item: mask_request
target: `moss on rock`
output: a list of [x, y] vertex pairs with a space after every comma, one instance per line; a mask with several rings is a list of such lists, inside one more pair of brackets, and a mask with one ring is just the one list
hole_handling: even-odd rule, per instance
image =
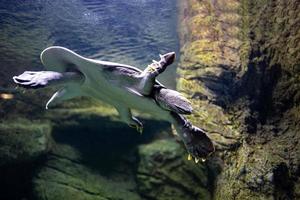
[[27, 162], [32, 162], [40, 156], [46, 154], [50, 148], [51, 144], [50, 135], [51, 131], [51, 127], [48, 122], [34, 122], [23, 119], [18, 119], [14, 121], [3, 121], [0, 125], [0, 166], [9, 164]]
[[[63, 145], [57, 145], [55, 152], [59, 152], [59, 154], [54, 153], [43, 167], [39, 171], [34, 180], [34, 191], [35, 199], [43, 200], [48, 199], [83, 200], [81, 199], [90, 200], [100, 200], [129, 199], [136, 200], [140, 199], [139, 195], [134, 192], [135, 184], [133, 179], [126, 174], [125, 175], [107, 174], [99, 172], [97, 169], [92, 169], [83, 162], [78, 152], [74, 148]], [[102, 162], [107, 162], [104, 158]]]
[[[136, 153], [136, 149], [139, 144], [149, 142], [158, 137], [167, 137], [163, 130], [168, 130], [168, 124], [163, 122], [143, 119], [145, 128], [145, 132], [142, 136], [136, 131], [125, 124], [118, 121], [113, 113], [110, 115], [103, 113], [98, 113], [99, 110], [90, 111], [85, 109], [73, 110], [72, 112], [62, 109], [58, 109], [48, 116], [53, 121], [53, 127], [52, 136], [54, 141], [52, 149], [47, 158], [35, 173], [33, 180], [33, 192], [34, 198], [38, 200], [53, 199], [66, 199], [64, 200], [79, 199], [115, 200], [128, 199], [137, 200], [142, 199], [140, 194], [137, 189], [135, 170], [137, 164]], [[58, 118], [54, 117], [55, 113], [62, 117]]]
[[152, 143], [139, 146], [138, 151], [140, 161], [139, 162], [137, 172], [138, 189], [140, 193], [148, 199], [164, 200], [203, 199], [210, 199], [210, 192], [208, 191], [209, 183], [207, 177], [207, 169], [205, 164], [196, 164], [193, 162], [187, 160], [184, 150], [178, 143], [173, 140], [167, 139], [159, 140]]
[[299, 63], [299, 21], [300, 4], [296, 0], [280, 1], [272, 1], [264, 0], [246, 1], [228, 0], [208, 1], [187, 0], [181, 6], [181, 37], [182, 55], [178, 70], [179, 78], [177, 88], [191, 100], [195, 111], [189, 118], [194, 123], [207, 131], [216, 144], [217, 152], [210, 162], [212, 177], [215, 177], [214, 199], [293, 199], [299, 196], [297, 189], [299, 185], [299, 159], [294, 155], [299, 154], [298, 134], [299, 124]]

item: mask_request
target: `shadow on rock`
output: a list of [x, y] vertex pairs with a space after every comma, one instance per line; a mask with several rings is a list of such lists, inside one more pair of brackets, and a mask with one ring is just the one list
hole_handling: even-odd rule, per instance
[[[163, 131], [169, 128], [168, 123], [155, 120], [144, 120], [144, 131], [142, 135], [138, 133], [135, 129], [129, 127], [125, 124], [121, 122], [113, 120], [109, 117], [105, 117], [93, 115], [86, 118], [78, 115], [75, 115], [65, 121], [57, 121], [53, 129], [53, 138], [56, 143], [61, 144], [68, 145], [74, 148], [74, 151], [78, 151], [80, 155], [80, 160], [87, 166], [93, 169], [97, 169], [101, 173], [108, 174], [112, 171], [112, 167], [117, 165], [124, 159], [129, 159], [128, 155], [134, 151], [139, 144], [149, 142], [160, 135]], [[62, 154], [61, 152], [57, 152], [54, 149], [54, 153]]]
[[147, 143], [158, 137], [166, 130], [170, 127], [168, 123], [151, 120], [143, 120], [145, 133], [141, 136], [138, 132], [124, 124], [111, 118], [92, 114], [76, 114], [74, 115], [64, 116], [59, 119], [54, 119], [53, 135], [54, 144], [46, 162], [41, 167], [35, 175], [33, 179], [33, 188], [34, 198], [39, 200], [52, 199], [68, 199], [77, 200], [85, 199], [89, 200], [116, 199], [126, 199], [137, 200], [141, 199], [137, 191], [137, 187], [135, 177], [135, 172], [138, 163], [136, 154], [138, 144]]

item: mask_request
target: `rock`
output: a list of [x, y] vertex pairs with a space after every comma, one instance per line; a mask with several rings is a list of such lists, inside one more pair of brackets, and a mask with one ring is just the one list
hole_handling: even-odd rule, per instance
[[299, 196], [299, 173], [297, 169], [300, 164], [300, 146], [296, 141], [300, 140], [299, 130], [300, 110], [299, 102], [300, 96], [299, 62], [300, 58], [299, 47], [300, 36], [299, 29], [295, 24], [299, 24], [300, 3], [296, 0], [278, 1], [255, 1], [220, 0], [216, 1], [202, 0], [187, 0], [181, 3], [180, 12], [181, 18], [180, 35], [182, 56], [179, 64], [177, 89], [188, 96], [194, 107], [195, 112], [188, 118], [199, 127], [205, 129], [216, 144], [215, 158], [211, 160], [210, 166], [220, 166], [221, 169], [210, 167], [210, 177], [214, 177], [213, 195], [215, 200], [228, 199], [252, 199], [268, 200], [273, 199], [293, 199]]
[[[202, 199], [210, 199], [208, 173], [206, 165], [187, 161], [185, 148], [181, 146], [170, 137], [171, 130], [168, 123], [151, 119], [141, 118], [145, 126], [143, 135], [138, 134], [135, 130], [118, 121], [116, 115], [109, 108], [85, 109], [60, 109], [49, 110], [45, 118], [51, 120], [51, 124], [21, 120], [1, 124], [0, 146], [1, 164], [17, 163], [30, 161], [29, 165], [10, 165], [5, 168], [0, 168], [0, 174], [3, 179], [0, 185], [0, 194], [6, 199], [15, 199], [54, 200], [58, 199], [73, 200], [91, 199], [100, 200], [139, 200], [148, 198], [164, 200], [170, 199], [175, 200], [183, 199], [187, 200]], [[37, 162], [32, 162], [41, 155], [47, 155]]]
[[137, 172], [138, 192], [148, 199], [162, 200], [201, 199], [210, 199], [208, 173], [206, 165], [201, 163], [196, 164], [192, 161], [188, 161], [186, 156], [185, 150], [176, 141], [169, 139], [163, 139], [152, 142], [152, 143], [139, 146], [138, 152], [139, 156], [139, 162]]
[[18, 164], [26, 162], [33, 162], [39, 157], [46, 154], [50, 148], [51, 144], [50, 139], [51, 126], [46, 122], [34, 122], [23, 119], [19, 119], [14, 121], [5, 121], [0, 124], [0, 166], [11, 164]]
[[[73, 200], [114, 200], [127, 199], [138, 200], [140, 199], [139, 195], [135, 192], [135, 183], [132, 174], [131, 174], [129, 166], [112, 166], [112, 170], [105, 171], [104, 169], [99, 169], [95, 166], [91, 168], [91, 161], [86, 160], [85, 158], [81, 158], [80, 153], [73, 147], [66, 145], [58, 145], [55, 152], [49, 156], [49, 158], [45, 164], [40, 169], [33, 180], [34, 192], [34, 198], [38, 200], [54, 200], [58, 199]], [[106, 162], [109, 157], [101, 160], [95, 156], [95, 162], [99, 162], [99, 164]]]
[[30, 196], [32, 188], [31, 189], [32, 176], [34, 172], [51, 148], [51, 138], [50, 140], [51, 127], [48, 122], [31, 121], [24, 119], [15, 119], [14, 121], [10, 120], [3, 121], [0, 125], [0, 178], [1, 176], [0, 189], [1, 199], [26, 199]]
[[84, 199], [89, 200], [138, 200], [142, 199], [137, 190], [135, 171], [137, 163], [136, 154], [137, 146], [141, 143], [148, 142], [152, 140], [164, 130], [168, 130], [169, 124], [152, 120], [145, 120], [144, 134], [141, 135], [125, 124], [118, 121], [112, 116], [104, 116], [89, 112], [67, 112], [59, 119], [53, 119], [54, 124], [52, 135], [54, 141], [54, 145], [51, 152], [45, 161], [39, 168], [34, 175], [33, 180], [33, 191], [34, 199], [39, 200], [54, 200], [58, 199], [71, 200], [80, 200]]

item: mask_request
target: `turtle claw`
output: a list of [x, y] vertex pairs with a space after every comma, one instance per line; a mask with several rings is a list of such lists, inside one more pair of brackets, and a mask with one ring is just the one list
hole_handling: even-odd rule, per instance
[[214, 146], [211, 140], [202, 129], [199, 128], [194, 126], [190, 126], [190, 131], [185, 132], [188, 136], [189, 137], [189, 141], [186, 141], [185, 144], [186, 147], [189, 154], [190, 154], [195, 158], [200, 159], [205, 158], [212, 154], [215, 150]]
[[[190, 141], [191, 142], [185, 143], [185, 144], [188, 154], [188, 160], [192, 160], [195, 161], [196, 164], [200, 162], [199, 161], [205, 162], [207, 157], [209, 157], [214, 151], [214, 147], [211, 142], [205, 134], [204, 136], [206, 137], [201, 136], [198, 132], [197, 136], [193, 135], [196, 134], [192, 132], [191, 134], [192, 138]], [[196, 129], [194, 126], [193, 129], [197, 131], [202, 130], [200, 129]]]
[[141, 135], [143, 131], [143, 125], [137, 118], [133, 117], [132, 118], [132, 122], [128, 124], [131, 128], [135, 128], [137, 131], [137, 133], [138, 131]]
[[143, 133], [143, 126], [133, 125], [134, 124], [130, 124], [128, 125], [132, 128], [135, 128], [137, 131], [138, 132], [141, 134]]
[[193, 161], [191, 160], [195, 161], [196, 164], [200, 162], [198, 161], [202, 161], [203, 163], [207, 160], [204, 158], [199, 158], [201, 157], [197, 158], [199, 157], [193, 157], [189, 152], [187, 159], [189, 161]]
[[136, 128], [139, 133], [142, 134], [143, 132], [143, 127], [141, 126], [137, 126]]
[[156, 71], [156, 68], [152, 66], [149, 66], [148, 72], [152, 73]]
[[159, 65], [161, 64], [157, 61], [155, 60], [154, 60], [152, 60], [153, 63]]

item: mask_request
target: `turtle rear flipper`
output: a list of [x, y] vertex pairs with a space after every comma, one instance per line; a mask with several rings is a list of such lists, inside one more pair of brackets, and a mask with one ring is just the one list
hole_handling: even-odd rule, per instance
[[45, 108], [48, 109], [53, 106], [66, 100], [71, 99], [75, 97], [79, 96], [80, 92], [79, 90], [78, 92], [78, 88], [70, 86], [68, 86], [59, 90], [55, 93], [53, 95], [48, 101]]
[[192, 125], [187, 119], [177, 113], [171, 112], [172, 120], [172, 122], [176, 130], [176, 131], [182, 140], [189, 154], [190, 154], [196, 159], [209, 157], [208, 156], [215, 151], [214, 145], [213, 144], [211, 140], [207, 135], [204, 130]]

